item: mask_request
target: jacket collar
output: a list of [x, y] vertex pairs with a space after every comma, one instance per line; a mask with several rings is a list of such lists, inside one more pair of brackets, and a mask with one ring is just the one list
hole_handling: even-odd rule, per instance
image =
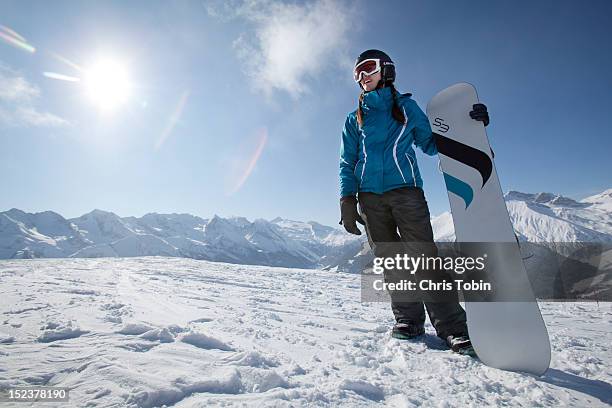
[[[384, 87], [365, 93], [363, 100], [362, 107], [365, 110], [387, 110], [391, 109], [393, 97], [392, 92], [390, 87]], [[399, 92], [395, 91], [397, 98], [401, 95]]]

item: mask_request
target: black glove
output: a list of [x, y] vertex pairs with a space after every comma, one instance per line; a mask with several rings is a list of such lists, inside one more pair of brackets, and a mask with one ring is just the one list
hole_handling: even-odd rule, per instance
[[473, 105], [473, 110], [469, 112], [470, 117], [475, 120], [483, 122], [484, 126], [487, 126], [489, 123], [489, 116], [486, 105], [485, 105], [481, 103], [478, 103]]
[[365, 223], [359, 214], [357, 210], [357, 200], [355, 196], [345, 196], [340, 199], [341, 219], [339, 224], [343, 224], [346, 231], [352, 234], [361, 235], [361, 232], [357, 226], [356, 221], [365, 226]]

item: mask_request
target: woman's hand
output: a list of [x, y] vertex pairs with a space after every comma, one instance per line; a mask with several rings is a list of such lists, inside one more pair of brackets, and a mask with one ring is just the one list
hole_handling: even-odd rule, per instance
[[357, 210], [357, 198], [354, 196], [345, 196], [340, 199], [341, 217], [340, 224], [343, 224], [346, 231], [352, 234], [361, 235], [361, 232], [357, 226], [356, 221], [365, 226], [365, 223], [359, 214]]
[[478, 103], [473, 105], [473, 109], [469, 114], [472, 119], [483, 122], [484, 126], [487, 126], [489, 123], [489, 116], [486, 105], [485, 105], [481, 103]]

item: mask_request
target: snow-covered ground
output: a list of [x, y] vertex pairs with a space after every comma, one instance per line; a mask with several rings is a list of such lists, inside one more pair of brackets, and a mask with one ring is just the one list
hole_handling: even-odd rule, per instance
[[[551, 369], [542, 378], [488, 368], [475, 359], [448, 352], [428, 324], [426, 337], [412, 341], [400, 341], [390, 338], [392, 319], [388, 303], [361, 304], [359, 275], [324, 271], [236, 265], [180, 258], [150, 257], [132, 258], [16, 260], [0, 261], [0, 388], [29, 385], [70, 387], [70, 407], [137, 406], [141, 407], [274, 406], [488, 406], [606, 406], [612, 403], [612, 307], [610, 303], [544, 303], [540, 305], [550, 333], [553, 351]], [[54, 405], [15, 403], [14, 407]]]

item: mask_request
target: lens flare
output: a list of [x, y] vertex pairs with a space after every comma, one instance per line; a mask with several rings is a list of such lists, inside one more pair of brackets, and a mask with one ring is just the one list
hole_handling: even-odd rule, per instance
[[52, 51], [46, 51], [46, 53], [61, 62], [80, 72], [84, 71], [82, 67], [75, 63], [60, 55], [59, 54]]
[[155, 150], [158, 150], [163, 144], [173, 131], [176, 125], [181, 117], [186, 104], [189, 97], [190, 92], [188, 90], [183, 92], [173, 112], [170, 117], [166, 126], [158, 139], [155, 144]]
[[268, 139], [268, 131], [266, 127], [259, 129], [255, 136], [256, 140], [256, 146], [249, 158], [243, 161], [238, 157], [236, 162], [242, 164], [235, 170], [238, 170], [238, 176], [233, 184], [228, 191], [228, 195], [231, 195], [240, 190], [254, 170], [256, 165], [260, 158]]
[[36, 49], [32, 45], [28, 44], [26, 39], [13, 30], [8, 27], [0, 25], [0, 40], [1, 40], [14, 47], [25, 51], [31, 53], [35, 53]]
[[4, 31], [9, 35], [16, 38], [21, 41], [23, 42], [27, 42], [27, 40], [22, 36], [15, 31], [8, 27], [1, 25], [0, 26], [0, 30]]

